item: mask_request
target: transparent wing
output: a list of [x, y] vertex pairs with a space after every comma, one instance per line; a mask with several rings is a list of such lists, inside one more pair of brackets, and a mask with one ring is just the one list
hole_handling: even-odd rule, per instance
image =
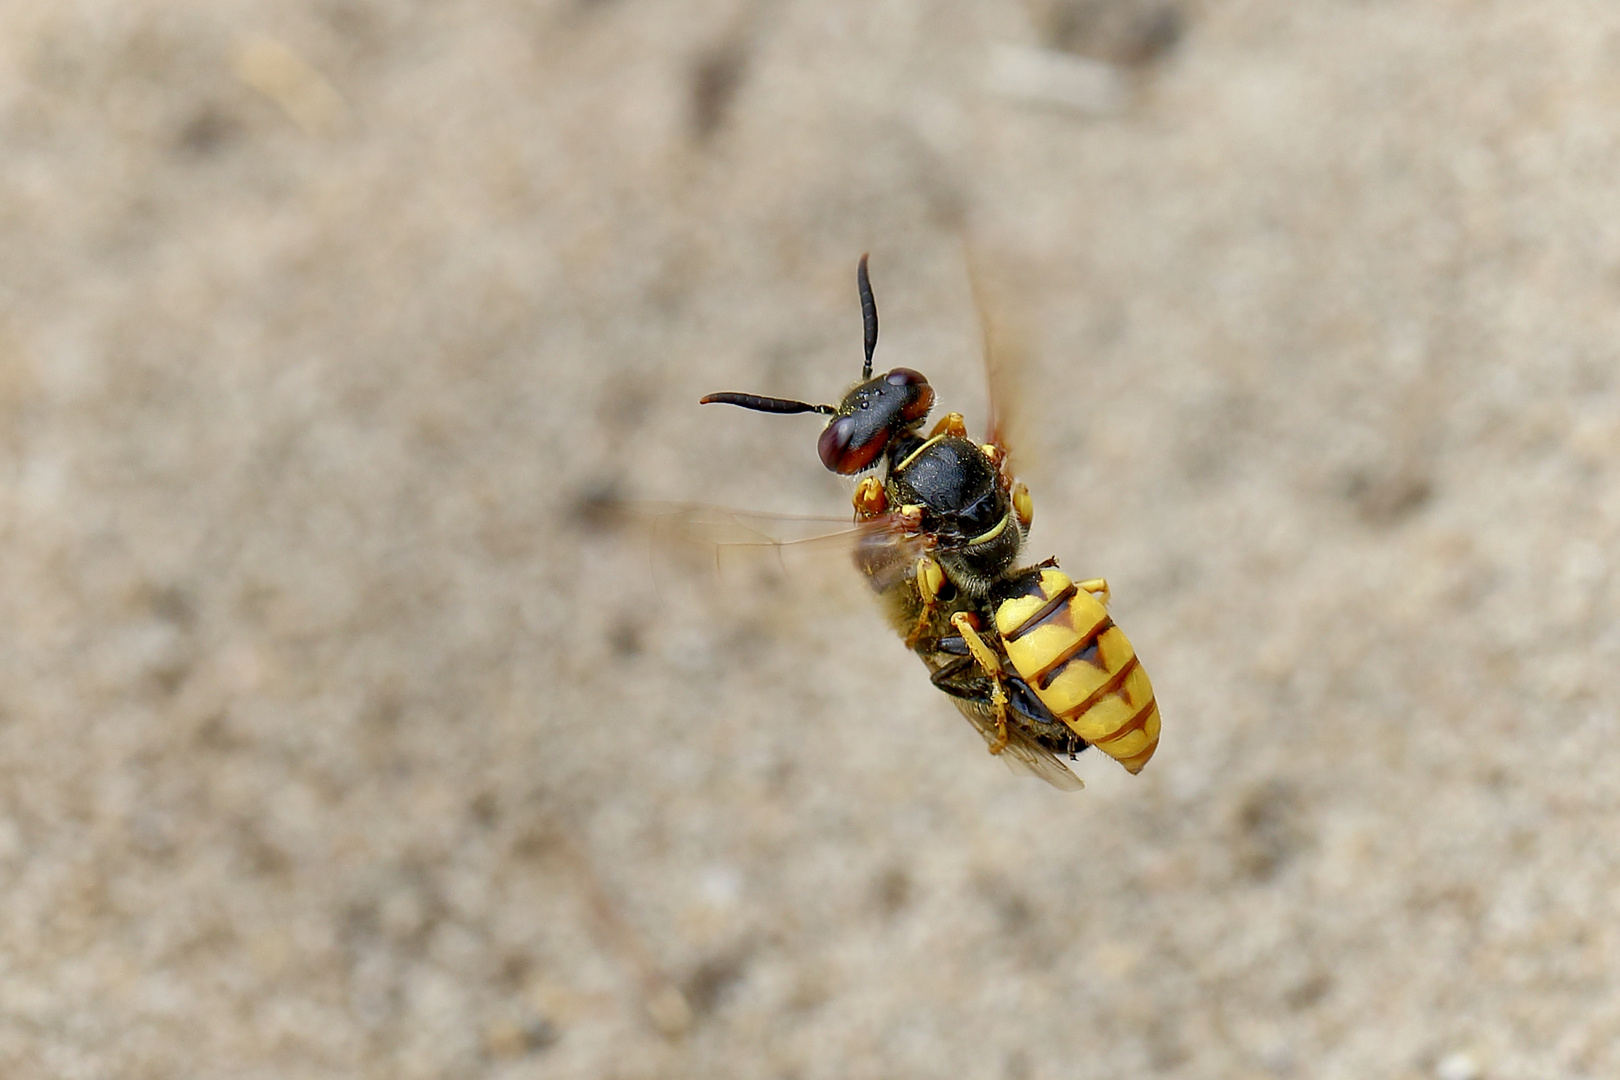
[[666, 581], [674, 574], [706, 578], [728, 589], [784, 586], [804, 591], [865, 579], [872, 592], [883, 592], [913, 573], [917, 557], [928, 547], [927, 537], [902, 530], [893, 514], [862, 522], [824, 516], [771, 514], [705, 505], [654, 503], [627, 506], [629, 515], [642, 521], [652, 541], [655, 579]]
[[[1018, 729], [1009, 726], [1007, 744], [999, 756], [1015, 774], [1036, 777], [1061, 790], [1076, 791], [1084, 787], [1083, 781], [1073, 773], [1055, 753], [1032, 741]], [[959, 711], [992, 747], [999, 738], [996, 726], [987, 706], [960, 698], [952, 698]]]
[[1006, 316], [1008, 294], [1016, 291], [1010, 282], [992, 281], [987, 262], [977, 254], [972, 243], [964, 240], [965, 259], [969, 281], [983, 340], [983, 359], [987, 385], [989, 418], [986, 440], [1010, 455], [1013, 447], [1027, 451], [1019, 421], [1023, 413], [1023, 388], [1020, 376], [1027, 356], [1027, 347], [1013, 328], [1020, 321]]

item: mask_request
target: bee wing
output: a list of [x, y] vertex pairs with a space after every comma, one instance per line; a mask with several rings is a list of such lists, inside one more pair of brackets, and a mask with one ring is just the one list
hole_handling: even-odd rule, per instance
[[685, 573], [699, 568], [727, 586], [790, 582], [852, 581], [851, 567], [859, 569], [874, 592], [881, 592], [913, 573], [917, 559], [929, 545], [926, 537], [903, 530], [894, 514], [860, 522], [824, 516], [770, 514], [714, 506], [658, 503], [634, 506], [631, 513], [645, 520], [653, 542], [655, 558], [678, 558]]
[[[1031, 740], [1019, 730], [1009, 726], [1007, 743], [999, 756], [1015, 774], [1036, 777], [1063, 791], [1077, 791], [1084, 787], [1083, 781], [1072, 772], [1056, 754]], [[958, 698], [953, 700], [962, 714], [992, 747], [999, 739], [998, 731], [988, 709], [973, 702]]]

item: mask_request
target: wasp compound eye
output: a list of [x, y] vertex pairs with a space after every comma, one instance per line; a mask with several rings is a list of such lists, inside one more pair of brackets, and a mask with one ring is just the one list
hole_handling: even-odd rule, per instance
[[874, 426], [866, 416], [846, 415], [833, 420], [823, 432], [818, 441], [818, 452], [824, 467], [842, 475], [849, 475], [859, 472], [872, 464], [889, 441], [889, 429], [885, 426]]
[[896, 435], [912, 428], [922, 420], [932, 406], [934, 394], [923, 375], [910, 369], [898, 368], [886, 374], [859, 384], [846, 395], [833, 420], [822, 434], [818, 447], [821, 459], [828, 469], [846, 475], [858, 472], [873, 464]]
[[925, 376], [915, 370], [904, 368], [895, 368], [884, 377], [884, 382], [905, 392], [905, 402], [901, 410], [901, 417], [908, 422], [920, 421], [931, 410], [934, 400], [934, 393]]

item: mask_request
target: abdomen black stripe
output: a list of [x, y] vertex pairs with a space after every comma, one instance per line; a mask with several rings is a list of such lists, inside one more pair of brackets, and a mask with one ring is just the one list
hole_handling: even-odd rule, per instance
[[1015, 641], [1035, 629], [1041, 624], [1067, 605], [1069, 600], [1077, 593], [1077, 587], [1071, 581], [1044, 605], [1017, 627], [1003, 635], [1003, 640], [1009, 642]]
[[1099, 623], [1083, 635], [1078, 636], [1072, 644], [1035, 674], [1034, 682], [1037, 690], [1045, 690], [1077, 656], [1093, 646], [1099, 637], [1114, 625], [1110, 617], [1105, 616]]

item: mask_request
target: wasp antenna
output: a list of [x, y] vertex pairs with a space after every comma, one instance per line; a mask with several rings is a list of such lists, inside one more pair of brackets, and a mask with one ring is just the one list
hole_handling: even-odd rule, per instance
[[862, 310], [864, 330], [865, 359], [862, 378], [864, 382], [871, 377], [873, 356], [878, 335], [878, 317], [868, 272], [868, 254], [863, 253], [859, 261], [857, 278]]
[[832, 416], [836, 411], [834, 406], [807, 403], [795, 400], [775, 398], [741, 393], [723, 392], [708, 395], [700, 399], [700, 404], [719, 403], [730, 404], [756, 411], [779, 414], [793, 414], [811, 412]]

